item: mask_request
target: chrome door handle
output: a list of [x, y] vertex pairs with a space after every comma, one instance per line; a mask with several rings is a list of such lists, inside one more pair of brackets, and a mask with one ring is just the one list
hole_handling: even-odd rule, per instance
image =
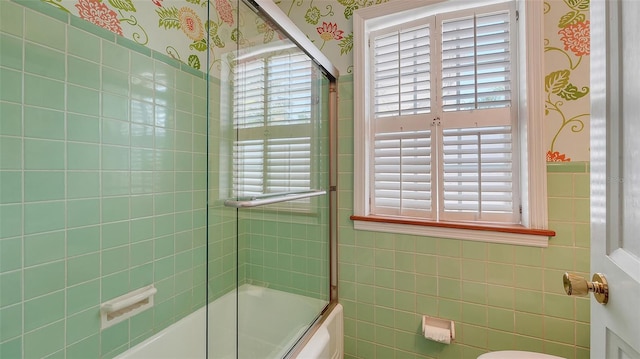
[[588, 282], [585, 278], [575, 274], [565, 272], [563, 276], [563, 283], [565, 291], [568, 295], [583, 296], [588, 295], [589, 292], [593, 292], [595, 299], [600, 303], [605, 305], [608, 301], [609, 292], [608, 289], [608, 283], [605, 276], [600, 273], [595, 273], [592, 278], [592, 282]]

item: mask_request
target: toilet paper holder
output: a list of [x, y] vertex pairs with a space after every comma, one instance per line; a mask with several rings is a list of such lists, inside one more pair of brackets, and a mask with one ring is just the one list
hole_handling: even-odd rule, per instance
[[428, 315], [423, 315], [422, 320], [422, 332], [424, 337], [429, 340], [435, 341], [440, 343], [449, 344], [455, 340], [455, 325], [454, 321], [450, 320], [427, 316]]

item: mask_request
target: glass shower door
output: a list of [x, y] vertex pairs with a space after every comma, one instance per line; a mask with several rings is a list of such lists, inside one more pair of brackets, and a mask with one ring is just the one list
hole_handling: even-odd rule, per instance
[[238, 316], [238, 358], [283, 358], [329, 303], [329, 115], [328, 106], [329, 80], [314, 61], [281, 31], [250, 7], [239, 3], [240, 21], [238, 48], [232, 63], [231, 80], [233, 87], [231, 102], [234, 138], [232, 145], [232, 190], [228, 204], [237, 207], [238, 239]]

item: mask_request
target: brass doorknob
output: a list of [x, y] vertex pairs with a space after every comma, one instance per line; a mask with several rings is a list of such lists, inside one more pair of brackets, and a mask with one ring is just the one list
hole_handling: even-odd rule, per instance
[[565, 291], [568, 295], [583, 296], [588, 295], [589, 292], [593, 292], [595, 299], [600, 303], [605, 305], [608, 301], [608, 284], [605, 276], [600, 273], [595, 273], [592, 278], [592, 282], [588, 282], [585, 278], [575, 274], [565, 272], [563, 276], [563, 283]]

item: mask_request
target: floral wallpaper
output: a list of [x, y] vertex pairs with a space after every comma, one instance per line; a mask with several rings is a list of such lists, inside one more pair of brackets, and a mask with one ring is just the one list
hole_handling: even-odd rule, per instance
[[[544, 2], [545, 24], [545, 121], [547, 156], [548, 162], [565, 161], [589, 161], [589, 115], [590, 107], [589, 88], [590, 70], [589, 57], [590, 53], [589, 0], [548, 0]], [[403, 1], [401, 0], [274, 0], [278, 5], [334, 63], [342, 74], [351, 73], [353, 64], [352, 45], [353, 38], [352, 15], [355, 10], [389, 1]]]
[[[258, 18], [248, 7], [239, 5], [237, 0], [41, 0], [145, 46], [164, 53], [197, 69], [206, 71], [208, 67], [215, 76], [225, 70], [237, 45], [244, 48], [277, 40], [282, 38], [270, 24]], [[590, 51], [589, 0], [548, 0], [544, 2], [545, 20], [545, 130], [548, 161], [589, 161], [589, 59]], [[352, 16], [357, 9], [397, 0], [273, 0], [280, 8], [335, 65], [343, 75], [353, 73], [353, 37]], [[207, 49], [207, 40], [213, 45]], [[211, 12], [207, 18], [207, 6]]]
[[[237, 44], [246, 44], [251, 42], [244, 33], [260, 34], [261, 41], [268, 42], [272, 39], [263, 34], [276, 32], [263, 21], [255, 20], [255, 14], [244, 5], [239, 12], [237, 0], [40, 0], [56, 7], [145, 46], [166, 54], [199, 70], [206, 71], [207, 54], [209, 58], [209, 69], [220, 72], [226, 55], [236, 49]], [[251, 26], [238, 30], [238, 23]], [[212, 46], [206, 47], [209, 40]], [[207, 17], [207, 8], [211, 10]]]
[[590, 0], [545, 1], [545, 125], [547, 145], [547, 162], [589, 161], [590, 77], [590, 29], [589, 12]]

